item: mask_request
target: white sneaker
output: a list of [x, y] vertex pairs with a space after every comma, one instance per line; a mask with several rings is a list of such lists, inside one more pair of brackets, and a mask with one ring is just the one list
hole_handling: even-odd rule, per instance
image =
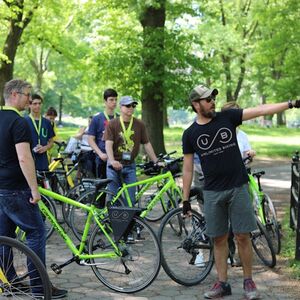
[[194, 265], [198, 267], [205, 267], [206, 264], [205, 263], [204, 257], [202, 251], [201, 251], [197, 254]]

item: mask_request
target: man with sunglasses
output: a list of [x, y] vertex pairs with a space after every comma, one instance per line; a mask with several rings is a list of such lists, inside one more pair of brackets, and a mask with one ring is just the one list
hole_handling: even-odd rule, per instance
[[[154, 163], [157, 159], [152, 146], [149, 140], [145, 125], [142, 121], [133, 117], [134, 109], [138, 103], [130, 96], [125, 96], [120, 99], [120, 117], [117, 118], [110, 121], [106, 128], [104, 135], [106, 151], [108, 157], [107, 178], [110, 178], [114, 180], [107, 186], [109, 190], [116, 194], [117, 190], [122, 185], [118, 172], [122, 172], [123, 178], [126, 184], [136, 182], [136, 170], [135, 159], [139, 152], [140, 145], [143, 144], [147, 154]], [[135, 202], [135, 187], [129, 189], [129, 195], [134, 205]]]
[[42, 110], [43, 98], [37, 94], [33, 94], [29, 106], [30, 110], [30, 114], [27, 116], [25, 118], [28, 123], [31, 132], [32, 144], [32, 150], [35, 161], [36, 169], [40, 171], [47, 171], [49, 164], [48, 158], [47, 151], [51, 149], [53, 145], [53, 139], [55, 135], [51, 122], [49, 120], [42, 116]]
[[227, 281], [228, 231], [230, 221], [238, 246], [238, 251], [242, 262], [244, 282], [244, 290], [246, 299], [259, 299], [259, 294], [252, 279], [252, 247], [249, 233], [256, 229], [256, 222], [248, 191], [248, 177], [239, 149], [236, 134], [236, 128], [244, 121], [257, 117], [281, 112], [289, 108], [300, 108], [300, 100], [291, 100], [281, 103], [261, 105], [257, 107], [244, 109], [231, 109], [220, 112], [215, 111], [215, 99], [218, 93], [218, 89], [211, 89], [203, 85], [198, 85], [190, 93], [189, 100], [193, 110], [197, 113], [197, 119], [189, 128], [185, 130], [182, 137], [184, 158], [183, 171], [183, 215], [190, 215], [191, 206], [188, 200], [193, 174], [193, 157], [195, 152], [199, 157], [204, 175], [204, 212], [207, 225], [206, 234], [212, 238], [214, 243], [214, 256], [218, 279], [212, 289], [204, 294], [205, 299], [213, 299], [231, 295], [231, 287]]

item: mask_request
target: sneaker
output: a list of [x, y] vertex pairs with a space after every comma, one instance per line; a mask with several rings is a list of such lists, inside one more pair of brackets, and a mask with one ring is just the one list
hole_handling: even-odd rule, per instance
[[198, 267], [205, 267], [206, 264], [205, 263], [204, 257], [202, 251], [200, 251], [197, 255], [195, 260], [194, 265]]
[[245, 297], [247, 300], [251, 300], [260, 299], [260, 296], [258, 292], [255, 284], [253, 280], [251, 279], [248, 279], [244, 280], [244, 291]]
[[60, 289], [56, 287], [52, 286], [52, 298], [50, 299], [60, 299], [66, 297], [68, 295], [68, 291], [63, 289]]
[[[55, 288], [57, 287], [52, 286], [52, 295], [51, 299], [60, 299], [66, 297], [68, 295], [68, 291], [63, 289]], [[44, 299], [44, 294], [34, 294], [34, 299]]]
[[223, 282], [218, 281], [218, 282], [215, 283], [211, 290], [205, 293], [204, 295], [205, 299], [211, 299], [222, 298], [220, 297], [231, 295], [231, 288], [230, 284]]

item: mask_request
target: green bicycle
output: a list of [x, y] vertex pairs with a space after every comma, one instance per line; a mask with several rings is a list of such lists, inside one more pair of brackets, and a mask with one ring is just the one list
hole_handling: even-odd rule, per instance
[[[140, 216], [142, 218], [153, 221], [153, 209], [157, 219], [157, 213], [162, 214], [160, 218], [165, 215], [168, 211], [177, 207], [182, 198], [181, 189], [176, 184], [172, 172], [168, 170], [164, 173], [132, 183], [128, 184], [123, 183], [116, 195], [114, 197], [106, 188], [106, 184], [111, 180], [107, 178], [106, 183], [99, 192], [97, 196], [98, 202], [102, 203], [101, 207], [105, 207], [105, 203], [107, 199], [111, 199], [111, 205], [118, 206], [122, 206], [133, 207], [128, 191], [129, 188], [139, 186], [140, 188], [136, 195], [136, 201], [142, 209]], [[80, 240], [84, 230], [84, 226], [87, 216], [86, 211], [82, 210], [80, 206], [73, 206], [70, 211], [69, 215], [69, 219], [72, 231], [77, 238]], [[89, 205], [93, 199], [94, 195], [94, 190], [90, 190], [77, 199], [78, 202], [84, 204]], [[146, 201], [139, 202], [146, 193], [149, 193]], [[161, 166], [156, 166], [156, 168], [166, 168]], [[182, 159], [179, 157], [178, 161]]]
[[[279, 254], [281, 249], [281, 231], [280, 233], [281, 226], [277, 220], [277, 216], [275, 208], [273, 203], [271, 199], [268, 194], [264, 192], [261, 186], [260, 179], [265, 173], [265, 171], [261, 171], [251, 172], [251, 168], [247, 167], [249, 182], [249, 190], [252, 201], [254, 206], [255, 212], [259, 220], [264, 227], [271, 241], [275, 254]], [[249, 157], [244, 160], [249, 162]]]
[[[154, 231], [138, 215], [143, 213], [140, 209], [120, 207], [98, 208], [97, 197], [94, 197], [92, 201], [87, 205], [71, 199], [41, 187], [39, 187], [39, 191], [43, 195], [79, 208], [86, 213], [85, 224], [81, 240], [77, 247], [73, 240], [65, 231], [53, 215], [42, 201], [38, 202], [41, 211], [53, 226], [55, 231], [60, 235], [72, 254], [72, 258], [60, 265], [54, 264], [51, 265], [52, 270], [57, 274], [61, 273], [63, 267], [73, 262], [77, 262], [81, 266], [90, 266], [98, 279], [106, 286], [115, 291], [125, 293], [131, 293], [139, 291], [150, 285], [159, 273], [161, 261], [160, 247]], [[94, 195], [98, 195], [99, 190], [107, 183], [107, 180], [97, 180], [95, 183]], [[91, 224], [93, 224], [93, 230], [89, 236]], [[127, 239], [130, 234], [131, 240]]]

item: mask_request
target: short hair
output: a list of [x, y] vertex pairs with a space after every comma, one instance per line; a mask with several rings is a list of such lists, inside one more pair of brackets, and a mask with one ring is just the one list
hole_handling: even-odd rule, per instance
[[43, 99], [41, 95], [37, 94], [32, 94], [31, 99], [31, 101], [29, 102], [31, 102], [36, 99], [41, 100], [42, 103], [43, 101]]
[[32, 85], [24, 80], [18, 79], [13, 79], [5, 83], [3, 94], [4, 100], [7, 101], [13, 91], [19, 92], [23, 92], [24, 88], [32, 88]]
[[57, 117], [58, 114], [57, 113], [56, 109], [53, 107], [49, 107], [47, 111], [46, 112], [46, 116], [52, 116]]
[[239, 109], [240, 107], [237, 103], [236, 101], [230, 101], [226, 103], [222, 106], [221, 111], [222, 111], [230, 109]]
[[103, 97], [106, 102], [107, 98], [112, 97], [118, 97], [118, 92], [117, 94], [116, 90], [109, 88], [105, 90], [103, 96]]

